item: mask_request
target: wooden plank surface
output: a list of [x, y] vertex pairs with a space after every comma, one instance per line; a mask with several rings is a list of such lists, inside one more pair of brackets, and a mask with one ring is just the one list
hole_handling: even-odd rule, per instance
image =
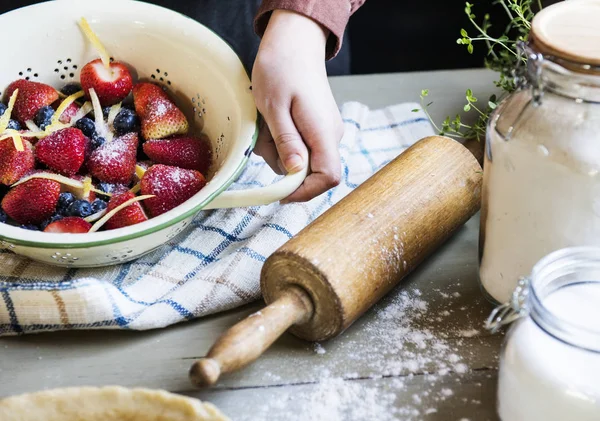
[[[375, 308], [347, 330], [342, 337], [322, 344], [309, 344], [286, 334], [261, 359], [244, 371], [228, 376], [211, 391], [194, 391], [187, 381], [187, 371], [193, 359], [203, 355], [221, 332], [259, 307], [258, 303], [244, 308], [165, 329], [148, 332], [70, 332], [19, 337], [0, 338], [0, 396], [64, 386], [115, 384], [167, 389], [212, 401], [234, 420], [283, 420], [320, 419], [317, 410], [321, 408], [322, 419], [477, 420], [495, 420], [495, 385], [498, 353], [503, 337], [486, 334], [481, 325], [492, 307], [482, 298], [477, 281], [477, 255], [478, 219], [473, 217], [462, 230]], [[437, 120], [462, 108], [462, 95], [468, 86], [483, 97], [490, 94], [492, 74], [483, 70], [458, 71], [342, 77], [332, 79], [332, 86], [338, 102], [357, 100], [374, 108], [417, 99], [420, 89], [429, 87], [434, 105], [431, 112]]]

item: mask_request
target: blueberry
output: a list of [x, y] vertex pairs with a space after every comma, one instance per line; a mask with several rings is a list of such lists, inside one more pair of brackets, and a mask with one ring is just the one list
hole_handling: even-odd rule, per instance
[[59, 214], [55, 214], [49, 219], [42, 223], [40, 227], [42, 229], [40, 230], [45, 230], [48, 225], [64, 218], [65, 217]]
[[104, 144], [106, 140], [104, 137], [100, 136], [96, 133], [91, 137], [92, 145], [93, 149], [96, 149]]
[[5, 104], [1, 103], [0, 104], [0, 116], [4, 114], [4, 113], [7, 109], [7, 106]]
[[115, 186], [114, 184], [107, 183], [103, 182], [99, 182], [98, 185], [99, 190], [103, 191], [107, 193], [111, 193]]
[[107, 193], [114, 193], [112, 192], [116, 189], [117, 185], [104, 182], [100, 182], [98, 185], [99, 190], [100, 190]]
[[51, 106], [45, 106], [40, 108], [37, 113], [33, 121], [43, 130], [50, 124], [55, 111]]
[[71, 204], [75, 201], [75, 197], [72, 193], [66, 192], [60, 194], [57, 206], [57, 210], [60, 214], [65, 215], [67, 212], [67, 210]]
[[108, 204], [100, 199], [96, 199], [91, 205], [92, 211], [94, 214], [99, 212], [107, 208]]
[[33, 231], [38, 231], [41, 229], [37, 226], [32, 224], [23, 224], [25, 225], [21, 225], [20, 228]]
[[70, 83], [66, 85], [59, 91], [65, 95], [69, 96], [78, 92], [82, 90], [81, 84], [77, 83]]
[[21, 124], [18, 121], [11, 119], [8, 124], [7, 128], [10, 129], [17, 130], [21, 130], [22, 128]]
[[0, 211], [0, 223], [6, 223], [7, 219], [7, 216], [5, 212], [1, 210]]
[[103, 107], [102, 109], [103, 115], [105, 119], [107, 118], [110, 112], [111, 108], [111, 106], [106, 106], [108, 107]]
[[92, 208], [89, 202], [85, 200], [76, 200], [68, 207], [67, 212], [67, 216], [83, 217], [84, 218], [92, 214]]
[[135, 113], [131, 110], [126, 108], [122, 108], [115, 118], [113, 125], [115, 129], [117, 135], [122, 135], [131, 132], [138, 132], [140, 123], [139, 119]]
[[96, 133], [96, 129], [94, 121], [89, 118], [85, 117], [79, 120], [75, 123], [75, 127], [82, 131], [83, 134], [89, 138], [93, 138]]

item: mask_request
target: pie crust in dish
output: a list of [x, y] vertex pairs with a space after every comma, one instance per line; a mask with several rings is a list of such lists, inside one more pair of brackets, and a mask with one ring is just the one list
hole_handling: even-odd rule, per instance
[[57, 389], [10, 397], [0, 400], [0, 420], [5, 421], [166, 421], [230, 421], [213, 404], [159, 390], [139, 389], [131, 389], [112, 386], [99, 388], [92, 387], [70, 388]]

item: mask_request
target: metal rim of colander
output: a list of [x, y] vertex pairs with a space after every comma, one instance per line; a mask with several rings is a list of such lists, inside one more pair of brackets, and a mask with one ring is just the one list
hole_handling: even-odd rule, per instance
[[[0, 241], [13, 245], [49, 249], [60, 249], [89, 248], [120, 243], [149, 235], [163, 230], [197, 214], [216, 197], [227, 189], [241, 174], [249, 160], [249, 154], [245, 153], [230, 177], [226, 179], [220, 187], [198, 204], [181, 214], [176, 211], [184, 205], [183, 204], [160, 216], [174, 215], [164, 222], [152, 227], [127, 234], [117, 235], [119, 231], [135, 229], [145, 225], [150, 225], [154, 218], [135, 226], [117, 229], [110, 232], [115, 236], [108, 239], [82, 242], [52, 241], [43, 241], [22, 239], [8, 236], [0, 232]], [[236, 56], [248, 79], [248, 85], [252, 84], [250, 78], [239, 56], [228, 42], [211, 29], [183, 14], [163, 7], [135, 0], [127, 0], [133, 3], [141, 4], [145, 7], [160, 9], [161, 13], [176, 15], [197, 25], [209, 31], [219, 40]], [[257, 112], [254, 131], [248, 145], [248, 150], [253, 151], [258, 138], [260, 117]], [[72, 238], [73, 234], [51, 234], [26, 230], [16, 227], [10, 228], [25, 231], [21, 234], [32, 235], [63, 236]], [[9, 15], [23, 9], [34, 8], [41, 4], [35, 4], [4, 13]], [[85, 234], [86, 238], [90, 236], [95, 237], [101, 236], [107, 232]], [[194, 200], [192, 196], [186, 203]], [[1, 223], [0, 231], [4, 228]]]

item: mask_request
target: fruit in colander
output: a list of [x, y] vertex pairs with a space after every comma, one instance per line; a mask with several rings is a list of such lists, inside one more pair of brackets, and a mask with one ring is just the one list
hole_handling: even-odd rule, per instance
[[[101, 56], [82, 67], [80, 85], [71, 83], [57, 89], [46, 84], [22, 79], [13, 82], [5, 89], [7, 105], [0, 104], [0, 182], [9, 189], [2, 194], [0, 223], [18, 225], [25, 229], [56, 233], [84, 233], [122, 228], [144, 222], [178, 206], [193, 196], [204, 187], [212, 159], [210, 145], [206, 137], [195, 137], [188, 134], [189, 125], [185, 116], [162, 86], [145, 82], [135, 83], [128, 68], [111, 58], [83, 18], [80, 27]], [[134, 107], [122, 105], [131, 96]], [[27, 128], [16, 130], [18, 122]]]

